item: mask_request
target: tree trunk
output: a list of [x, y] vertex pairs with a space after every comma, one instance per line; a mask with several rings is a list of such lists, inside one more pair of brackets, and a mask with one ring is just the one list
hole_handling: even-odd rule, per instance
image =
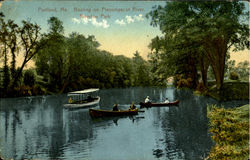
[[200, 59], [200, 64], [201, 72], [202, 76], [201, 74], [202, 78], [202, 81], [205, 87], [207, 87], [207, 72], [209, 67], [209, 63], [207, 58], [206, 58], [204, 54]]
[[15, 71], [16, 65], [16, 57], [15, 53], [16, 49], [16, 44], [13, 45], [15, 46], [11, 47], [12, 60], [11, 65], [11, 72], [12, 80], [15, 76], [15, 73], [16, 69]]
[[198, 83], [198, 75], [196, 65], [194, 60], [195, 59], [191, 57], [189, 60], [189, 62], [191, 69], [190, 67], [191, 71], [191, 75], [193, 80], [192, 88], [196, 88]]
[[23, 63], [21, 67], [15, 75], [15, 77], [11, 86], [12, 89], [16, 86], [17, 82], [17, 81], [21, 75], [23, 69], [26, 63], [27, 62]]
[[4, 62], [3, 71], [4, 75], [3, 84], [4, 94], [8, 93], [7, 92], [10, 80], [9, 71], [8, 62], [7, 49], [5, 44], [4, 46], [4, 52], [3, 50], [4, 56]]
[[61, 93], [63, 93], [69, 82], [71, 75], [71, 73], [70, 75], [72, 68], [71, 70], [72, 66], [72, 56], [70, 53], [69, 58], [69, 65], [66, 77], [65, 79], [66, 79], [60, 92]]
[[217, 38], [210, 43], [206, 43], [206, 53], [210, 63], [213, 70], [214, 75], [216, 80], [216, 86], [219, 91], [223, 85], [224, 77], [225, 59], [227, 51], [227, 43], [222, 39], [224, 38]]

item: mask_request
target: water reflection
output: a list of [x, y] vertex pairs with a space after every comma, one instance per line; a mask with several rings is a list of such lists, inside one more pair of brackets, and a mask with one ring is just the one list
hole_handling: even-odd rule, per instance
[[230, 103], [218, 102], [210, 98], [194, 96], [192, 92], [187, 90], [177, 90], [174, 88], [128, 88], [124, 89], [109, 89], [100, 91], [101, 100], [98, 108], [111, 110], [114, 103], [119, 103], [119, 109], [128, 109], [131, 102], [133, 101], [137, 104], [145, 99], [146, 96], [150, 96], [153, 101], [158, 102], [164, 101], [167, 96], [171, 102], [179, 98], [180, 102], [179, 107], [171, 107], [149, 108], [135, 116], [93, 119], [89, 116], [88, 109], [71, 110], [63, 109], [63, 105], [67, 100], [66, 95], [46, 96], [7, 99], [0, 99], [0, 144], [1, 154], [4, 158], [23, 159], [70, 159], [117, 160], [121, 160], [136, 159], [140, 160], [167, 159], [202, 159], [207, 156], [208, 152], [213, 144], [208, 133], [208, 120], [206, 117], [206, 105], [215, 103], [224, 105], [227, 107], [231, 105], [241, 105], [249, 102], [239, 101], [234, 101]]

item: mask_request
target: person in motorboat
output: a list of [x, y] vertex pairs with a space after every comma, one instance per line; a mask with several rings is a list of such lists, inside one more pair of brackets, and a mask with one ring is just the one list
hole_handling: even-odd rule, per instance
[[119, 111], [118, 108], [118, 104], [114, 104], [113, 109], [113, 111]]
[[135, 107], [134, 102], [132, 102], [130, 106], [129, 110], [135, 110], [136, 109], [136, 105]]
[[73, 99], [70, 97], [68, 101], [68, 103], [71, 103], [69, 104], [73, 103]]
[[167, 97], [164, 102], [165, 103], [169, 103], [169, 101]]
[[150, 100], [148, 95], [145, 100], [145, 103], [150, 103]]

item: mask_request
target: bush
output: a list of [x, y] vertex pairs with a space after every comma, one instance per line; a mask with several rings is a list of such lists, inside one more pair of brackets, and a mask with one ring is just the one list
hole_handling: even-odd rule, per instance
[[32, 88], [29, 86], [21, 85], [23, 86], [18, 87], [17, 86], [14, 90], [16, 94], [16, 96], [32, 96], [32, 90], [31, 92]]
[[180, 88], [191, 88], [192, 86], [192, 79], [190, 78], [186, 78], [188, 79], [180, 79], [177, 83], [177, 87]]
[[45, 94], [45, 89], [44, 89], [39, 85], [34, 85], [32, 88], [32, 95], [40, 95]]
[[235, 72], [230, 72], [229, 78], [232, 80], [238, 80], [239, 78], [238, 74]]
[[174, 86], [178, 86], [178, 82], [181, 78], [182, 79], [183, 76], [181, 75], [175, 75], [174, 78], [173, 84]]
[[206, 90], [206, 86], [201, 82], [199, 83], [198, 84], [196, 90], [197, 91], [198, 91], [202, 92]]
[[249, 149], [248, 143], [249, 141], [249, 119], [248, 121], [249, 113], [249, 104], [241, 107], [231, 109], [219, 108], [214, 105], [207, 107], [207, 115], [210, 120], [210, 129], [209, 131], [213, 134], [212, 139], [217, 143], [212, 148], [209, 155], [206, 159], [208, 160], [229, 159], [241, 160], [242, 159], [248, 159]]
[[32, 70], [28, 69], [30, 70], [26, 70], [24, 76], [24, 84], [28, 86], [33, 86], [35, 83], [36, 78], [35, 80], [35, 74]]

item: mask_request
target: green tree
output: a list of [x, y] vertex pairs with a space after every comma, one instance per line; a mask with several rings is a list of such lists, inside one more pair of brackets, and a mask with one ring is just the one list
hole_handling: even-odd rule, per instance
[[140, 55], [138, 51], [137, 51], [134, 53], [134, 57], [132, 58], [135, 65], [134, 64], [135, 76], [135, 85], [138, 86], [144, 86], [149, 85], [151, 84], [150, 75], [150, 67], [148, 63], [144, 60], [143, 59]]
[[245, 61], [238, 63], [237, 68], [237, 72], [242, 80], [249, 81], [249, 69], [250, 71], [249, 61], [245, 60]]
[[100, 44], [96, 41], [94, 36], [90, 36], [86, 37], [84, 35], [77, 33], [74, 32], [70, 34], [69, 38], [67, 38], [67, 67], [66, 71], [67, 73], [65, 78], [66, 80], [64, 84], [63, 90], [69, 83], [72, 83], [76, 81], [81, 77], [86, 79], [87, 78], [94, 78], [96, 77], [96, 73], [99, 73], [98, 69], [102, 63], [98, 63], [98, 59], [99, 57], [97, 52], [97, 48]]
[[[42, 48], [36, 58], [36, 69], [38, 74], [48, 77], [49, 86], [53, 87], [52, 91], [59, 92], [63, 92], [92, 87], [104, 87], [108, 88], [113, 87], [126, 87], [136, 85], [145, 85], [150, 83], [148, 72], [149, 72], [149, 64], [137, 53], [133, 60], [124, 56], [114, 56], [110, 53], [106, 51], [100, 51], [98, 48], [100, 45], [92, 35], [86, 37], [82, 34], [73, 32], [67, 37], [63, 35], [63, 24], [57, 17], [52, 17], [48, 20], [49, 28], [49, 33], [44, 36], [41, 41], [46, 41], [47, 45]], [[136, 75], [137, 71], [140, 76]], [[134, 79], [138, 79], [136, 83]]]
[[25, 85], [31, 86], [31, 87], [35, 84], [36, 78], [35, 74], [33, 70], [29, 69], [30, 70], [26, 70], [24, 74], [24, 81], [23, 81]]
[[24, 59], [20, 68], [16, 73], [14, 78], [13, 79], [12, 88], [15, 86], [21, 75], [24, 67], [33, 57], [37, 54], [44, 44], [40, 43], [41, 36], [40, 34], [40, 30], [41, 28], [36, 24], [34, 24], [29, 21], [22, 21], [22, 26], [20, 29], [20, 37], [21, 41], [20, 43], [24, 51]]
[[66, 53], [66, 42], [65, 38], [63, 34], [63, 23], [56, 17], [51, 17], [48, 21], [49, 29], [49, 33], [44, 35], [40, 42], [41, 44], [45, 43], [46, 45], [40, 50], [38, 55], [36, 57], [36, 67], [37, 73], [45, 77], [44, 79], [48, 79], [49, 81], [49, 85], [53, 88], [52, 91], [57, 91], [61, 89], [62, 88], [66, 67], [65, 65], [67, 60]]
[[5, 23], [3, 18], [4, 16], [1, 12], [0, 14], [0, 40], [1, 56], [2, 54], [4, 58], [3, 62], [4, 60], [3, 73], [3, 84], [4, 94], [6, 94], [10, 81], [9, 67], [8, 64], [8, 47], [7, 49], [8, 45], [7, 42], [8, 28], [6, 23]]
[[167, 35], [163, 37], [160, 37], [162, 38], [157, 37], [153, 39], [152, 40], [149, 46], [151, 50], [150, 59], [151, 57], [151, 62], [154, 62], [155, 69], [154, 70], [158, 76], [158, 79], [160, 79], [160, 81], [165, 81], [169, 77], [182, 75], [182, 78], [191, 78], [192, 82], [191, 87], [195, 88], [198, 82], [198, 71], [199, 58], [197, 55], [197, 51], [201, 50], [200, 49], [198, 45], [192, 45], [189, 40], [185, 39], [185, 37], [180, 38], [181, 36], [176, 37], [173, 39]]
[[12, 58], [10, 72], [11, 70], [11, 76], [13, 80], [15, 78], [16, 68], [16, 57], [17, 51], [18, 51], [20, 47], [18, 47], [18, 36], [20, 28], [19, 27], [17, 24], [15, 24], [13, 20], [8, 20], [8, 21], [7, 25], [8, 29], [6, 36], [7, 36], [6, 41], [8, 47], [10, 51]]
[[190, 42], [195, 49], [195, 45], [199, 44], [207, 58], [213, 70], [215, 76], [217, 89], [220, 89], [223, 83], [224, 77], [224, 72], [225, 66], [226, 56], [230, 48], [233, 46], [238, 50], [243, 49], [246, 47], [249, 47], [248, 38], [248, 33], [249, 31], [248, 24], [244, 23], [248, 18], [248, 13], [245, 12], [245, 5], [241, 2], [167, 2], [166, 7], [159, 6], [153, 8], [149, 15], [152, 18], [151, 23], [154, 26], [159, 26], [162, 31], [168, 38], [176, 41], [181, 39], [181, 37]]

